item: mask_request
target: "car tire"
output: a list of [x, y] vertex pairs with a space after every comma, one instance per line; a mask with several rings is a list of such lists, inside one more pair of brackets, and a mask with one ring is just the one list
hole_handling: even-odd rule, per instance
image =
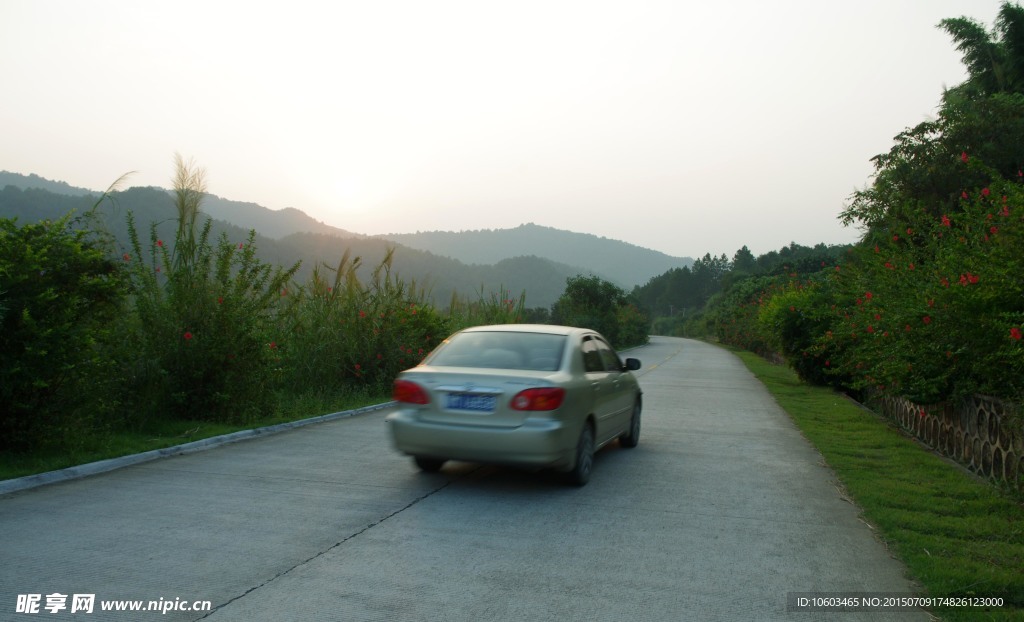
[[433, 473], [438, 472], [447, 460], [420, 456], [415, 456], [414, 461], [418, 468], [424, 472]]
[[594, 431], [592, 426], [589, 423], [584, 426], [577, 443], [575, 459], [575, 463], [571, 470], [566, 473], [565, 478], [568, 483], [575, 486], [583, 486], [589, 481], [593, 467], [595, 446]]
[[641, 426], [641, 415], [642, 407], [639, 398], [634, 405], [629, 428], [627, 432], [620, 436], [620, 445], [625, 448], [634, 448], [638, 444]]

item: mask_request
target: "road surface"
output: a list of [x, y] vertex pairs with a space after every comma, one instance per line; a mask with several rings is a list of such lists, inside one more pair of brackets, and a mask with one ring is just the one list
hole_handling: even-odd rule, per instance
[[[0, 620], [208, 620], [212, 622], [267, 620], [507, 621], [556, 620], [816, 620], [925, 622], [927, 613], [810, 613], [787, 610], [787, 597], [797, 593], [912, 592], [903, 571], [837, 488], [833, 474], [763, 387], [733, 354], [702, 342], [660, 337], [629, 353], [645, 363], [639, 374], [645, 400], [640, 446], [631, 450], [612, 445], [599, 452], [589, 486], [567, 488], [554, 475], [451, 462], [439, 474], [424, 474], [390, 448], [384, 418], [386, 410], [0, 496]], [[153, 600], [161, 611], [101, 611], [101, 602]], [[66, 609], [50, 613], [47, 596], [64, 595]], [[69, 611], [89, 606], [74, 595], [94, 595], [91, 613]], [[39, 613], [18, 613], [35, 604]]]

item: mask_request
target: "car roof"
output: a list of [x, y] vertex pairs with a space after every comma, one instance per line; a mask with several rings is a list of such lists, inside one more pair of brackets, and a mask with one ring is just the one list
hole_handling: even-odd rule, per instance
[[576, 333], [592, 333], [596, 331], [575, 327], [540, 324], [500, 324], [496, 325], [478, 326], [465, 329], [460, 332], [513, 332], [536, 333], [560, 335], [570, 335]]

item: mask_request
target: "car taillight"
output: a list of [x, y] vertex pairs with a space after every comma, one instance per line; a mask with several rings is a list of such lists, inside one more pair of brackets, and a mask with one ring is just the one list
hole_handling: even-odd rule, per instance
[[557, 409], [563, 402], [565, 395], [565, 390], [561, 388], [531, 388], [520, 392], [513, 397], [510, 403], [511, 408], [515, 410], [526, 411], [548, 411]]
[[426, 390], [418, 384], [408, 380], [399, 379], [394, 381], [393, 388], [393, 399], [398, 402], [416, 404], [428, 404], [430, 400]]

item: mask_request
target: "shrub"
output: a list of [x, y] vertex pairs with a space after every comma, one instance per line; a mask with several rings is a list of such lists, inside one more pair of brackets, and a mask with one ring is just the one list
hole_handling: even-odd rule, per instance
[[[907, 206], [898, 217], [891, 217], [859, 251], [839, 281], [847, 301], [840, 317], [837, 313], [835, 334], [841, 338], [843, 351], [842, 366], [858, 386], [873, 386], [900, 394], [924, 404], [980, 392], [1014, 400], [1024, 398], [1024, 345], [1020, 336], [1024, 326], [1024, 256], [1019, 252], [1024, 239], [1024, 190], [1019, 182], [993, 178], [988, 185], [963, 191], [956, 212], [937, 215]], [[975, 176], [985, 168], [980, 162], [966, 158]]]
[[288, 284], [299, 264], [287, 270], [262, 263], [255, 256], [253, 231], [245, 242], [233, 243], [223, 234], [214, 245], [209, 239], [211, 220], [197, 233], [198, 208], [205, 191], [202, 173], [179, 158], [175, 192], [179, 219], [175, 240], [169, 243], [157, 238], [155, 223], [151, 229], [146, 261], [131, 213], [128, 218], [133, 253], [122, 256], [131, 274], [139, 352], [132, 370], [135, 392], [143, 401], [136, 406], [154, 416], [234, 422], [245, 422], [273, 408], [273, 372], [280, 358], [277, 351], [283, 336], [274, 332], [281, 324], [277, 314], [286, 314], [290, 304]]
[[398, 372], [417, 363], [449, 333], [451, 323], [428, 304], [424, 293], [391, 274], [392, 253], [388, 254], [374, 272], [371, 283], [362, 284], [355, 275], [360, 261], [345, 253], [334, 271], [334, 278], [328, 281], [320, 267], [315, 268], [309, 282], [297, 291], [292, 325], [282, 332], [290, 336], [282, 347], [282, 371], [289, 387], [304, 387], [309, 390], [337, 392], [356, 386], [384, 392]]
[[0, 219], [0, 303], [2, 307], [0, 342], [0, 449], [25, 450], [44, 444], [59, 444], [106, 424], [117, 413], [117, 392], [109, 389], [117, 377], [115, 363], [106, 347], [116, 338], [112, 326], [121, 313], [124, 299], [124, 278], [119, 265], [109, 257], [107, 239], [83, 227], [89, 216], [73, 219], [71, 214], [60, 219], [19, 226], [14, 219]]

